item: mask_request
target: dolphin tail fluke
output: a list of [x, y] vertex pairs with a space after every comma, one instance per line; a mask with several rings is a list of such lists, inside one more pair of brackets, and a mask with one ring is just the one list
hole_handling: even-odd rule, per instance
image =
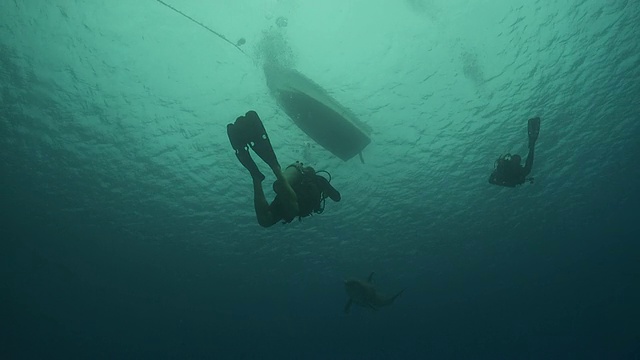
[[397, 294], [390, 298], [385, 302], [385, 305], [391, 305], [397, 297], [398, 297], [407, 289], [402, 289], [402, 290], [397, 293]]
[[373, 276], [375, 273], [376, 272], [371, 272], [369, 276], [367, 281], [370, 283], [372, 282]]

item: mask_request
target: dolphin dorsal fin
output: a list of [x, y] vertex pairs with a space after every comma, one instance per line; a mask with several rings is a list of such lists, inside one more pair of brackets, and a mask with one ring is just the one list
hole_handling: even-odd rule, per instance
[[369, 276], [367, 281], [371, 283], [373, 278], [373, 276], [375, 273], [376, 272], [371, 272]]

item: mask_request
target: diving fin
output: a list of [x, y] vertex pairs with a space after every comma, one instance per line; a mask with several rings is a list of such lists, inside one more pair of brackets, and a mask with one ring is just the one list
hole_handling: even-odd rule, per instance
[[273, 169], [280, 167], [276, 156], [271, 144], [267, 133], [258, 115], [255, 111], [251, 110], [246, 113], [244, 117], [238, 118], [237, 122], [241, 119], [244, 124], [248, 143], [255, 153], [268, 165]]
[[235, 123], [227, 125], [227, 131], [230, 142], [241, 164], [250, 172], [251, 176], [255, 179], [263, 180], [265, 177], [259, 170], [252, 158], [248, 150], [250, 148], [266, 163], [273, 169], [279, 167], [279, 163], [271, 145], [266, 131], [258, 115], [255, 111], [248, 111], [245, 116], [241, 116], [236, 119]]
[[260, 171], [250, 154], [248, 150], [248, 144], [241, 128], [239, 129], [237, 124], [227, 124], [227, 133], [231, 144], [236, 156], [240, 162], [250, 173], [253, 179], [261, 181], [265, 179], [265, 176]]
[[529, 147], [534, 146], [536, 141], [537, 141], [540, 129], [540, 119], [539, 117], [535, 117], [528, 120], [528, 129]]

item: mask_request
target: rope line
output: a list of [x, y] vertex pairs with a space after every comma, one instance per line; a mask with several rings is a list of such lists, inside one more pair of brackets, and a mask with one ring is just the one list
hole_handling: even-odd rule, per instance
[[217, 36], [233, 46], [237, 49], [244, 54], [248, 56], [238, 45], [234, 43], [229, 40], [223, 35], [215, 31], [204, 24], [196, 20], [188, 15], [168, 4], [161, 0], [156, 0], [156, 1], [177, 13], [188, 19]]

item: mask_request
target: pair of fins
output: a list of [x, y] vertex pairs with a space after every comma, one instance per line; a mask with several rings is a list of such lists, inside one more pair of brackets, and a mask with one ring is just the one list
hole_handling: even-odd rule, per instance
[[256, 111], [250, 110], [243, 116], [238, 117], [234, 123], [227, 125], [227, 133], [231, 144], [239, 161], [250, 173], [253, 179], [261, 181], [266, 178], [260, 171], [257, 165], [252, 158], [248, 148], [250, 148], [268, 165], [273, 169], [280, 166], [275, 153], [273, 150], [269, 137]]

